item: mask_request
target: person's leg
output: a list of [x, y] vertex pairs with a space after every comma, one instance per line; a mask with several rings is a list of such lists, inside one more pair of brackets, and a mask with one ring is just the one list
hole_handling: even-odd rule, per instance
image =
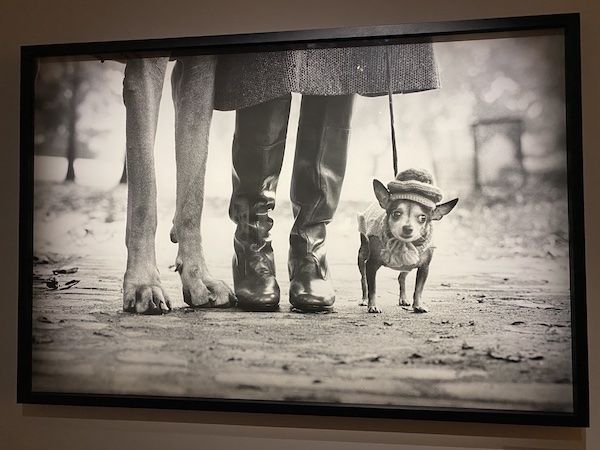
[[341, 96], [304, 96], [302, 100], [299, 126], [291, 184], [291, 197], [295, 221], [290, 234], [290, 245], [288, 265], [290, 280], [290, 302], [294, 308], [305, 311], [315, 311], [330, 310], [335, 300], [335, 294], [327, 266], [325, 242], [326, 238], [326, 225], [331, 222], [337, 208], [346, 167], [347, 152], [354, 95]]
[[237, 225], [234, 238], [233, 272], [235, 293], [240, 307], [252, 310], [266, 310], [278, 308], [280, 296], [280, 290], [275, 277], [275, 265], [269, 232], [274, 224], [268, 213], [275, 207], [275, 194], [283, 160], [291, 100], [291, 94], [250, 107], [237, 110], [232, 156], [233, 162], [233, 189], [229, 212], [231, 218]]

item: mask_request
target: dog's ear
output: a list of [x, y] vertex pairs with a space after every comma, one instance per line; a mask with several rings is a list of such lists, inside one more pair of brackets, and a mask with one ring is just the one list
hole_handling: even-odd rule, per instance
[[374, 179], [373, 182], [373, 188], [377, 199], [380, 205], [383, 209], [387, 209], [390, 201], [390, 194], [386, 187], [378, 180]]
[[442, 204], [437, 205], [435, 209], [433, 210], [432, 215], [432, 220], [440, 220], [444, 216], [448, 214], [456, 205], [458, 201], [458, 198], [451, 200]]

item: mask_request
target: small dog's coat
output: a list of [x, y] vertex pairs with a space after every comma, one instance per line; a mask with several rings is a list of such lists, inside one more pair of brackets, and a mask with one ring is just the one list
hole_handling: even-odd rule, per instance
[[432, 220], [439, 220], [453, 209], [459, 199], [440, 204], [436, 204], [441, 198], [441, 191], [432, 184], [431, 176], [427, 172], [411, 169], [400, 174], [387, 188], [379, 180], [374, 180], [373, 185], [379, 205], [373, 204], [363, 213], [358, 215], [361, 244], [358, 256], [358, 264], [361, 275], [362, 295], [361, 305], [368, 305], [369, 313], [378, 313], [382, 311], [376, 305], [376, 272], [382, 265], [399, 271], [399, 305], [410, 306], [406, 298], [406, 275], [417, 267], [417, 277], [412, 306], [415, 312], [428, 312], [427, 306], [421, 302], [421, 298], [433, 254], [432, 237]]

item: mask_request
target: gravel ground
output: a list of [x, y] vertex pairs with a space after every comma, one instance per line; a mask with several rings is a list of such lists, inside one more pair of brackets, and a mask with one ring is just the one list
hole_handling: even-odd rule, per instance
[[[431, 307], [428, 314], [416, 314], [397, 305], [397, 273], [386, 268], [378, 272], [380, 314], [369, 314], [359, 305], [360, 287], [356, 258], [359, 240], [355, 216], [367, 203], [341, 203], [335, 221], [329, 226], [328, 253], [337, 296], [333, 314], [301, 314], [290, 311], [287, 296], [287, 234], [291, 225], [289, 204], [281, 203], [276, 210], [273, 238], [283, 298], [279, 312], [255, 313], [238, 310], [191, 310], [183, 304], [178, 276], [172, 269], [177, 247], [167, 239], [174, 206], [170, 203], [161, 204], [157, 248], [162, 279], [173, 300], [174, 310], [165, 316], [138, 316], [121, 312], [121, 283], [125, 265], [124, 224], [125, 189], [121, 186], [107, 193], [70, 184], [36, 184], [33, 322], [33, 391], [141, 395], [176, 397], [277, 400], [324, 403], [551, 411], [572, 411], [571, 316], [569, 290], [568, 247], [561, 218], [567, 206], [559, 201], [486, 205], [465, 202], [435, 227], [437, 247], [424, 297]], [[226, 215], [227, 200], [207, 199], [204, 220], [205, 251], [213, 274], [231, 284], [230, 264], [233, 227]], [[409, 290], [414, 286], [414, 274], [409, 275]]]

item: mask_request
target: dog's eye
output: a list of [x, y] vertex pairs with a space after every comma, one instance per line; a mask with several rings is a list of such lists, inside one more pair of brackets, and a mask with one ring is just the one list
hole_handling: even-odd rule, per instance
[[419, 223], [421, 223], [421, 224], [426, 222], [427, 218], [427, 216], [423, 214], [421, 215], [419, 215], [418, 218]]
[[391, 215], [392, 218], [397, 220], [398, 219], [402, 216], [402, 213], [399, 211], [393, 211]]

